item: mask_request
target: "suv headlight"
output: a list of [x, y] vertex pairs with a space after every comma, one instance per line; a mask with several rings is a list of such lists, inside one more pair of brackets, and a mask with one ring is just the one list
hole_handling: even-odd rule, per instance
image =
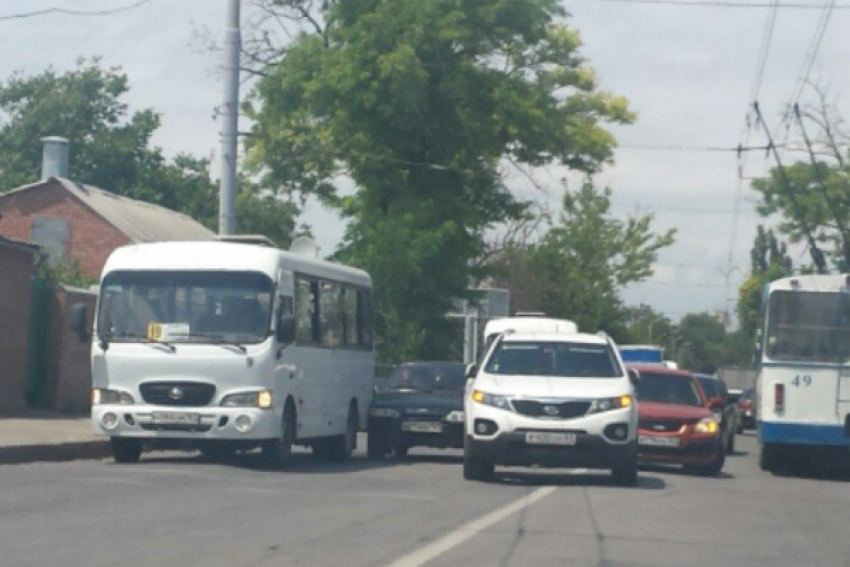
[[391, 418], [399, 418], [400, 414], [397, 410], [386, 408], [372, 407], [370, 410], [370, 415], [374, 417]]
[[92, 405], [133, 405], [135, 402], [131, 394], [115, 390], [100, 388], [93, 388], [92, 393]]
[[717, 420], [714, 418], [705, 418], [696, 424], [694, 429], [696, 433], [711, 434], [716, 434], [719, 429]]
[[268, 409], [272, 407], [272, 395], [270, 391], [266, 390], [249, 392], [233, 394], [226, 396], [221, 403], [221, 407], [256, 407], [262, 409]]
[[593, 401], [588, 412], [588, 414], [598, 413], [618, 409], [630, 407], [633, 403], [632, 397], [628, 395], [624, 395], [614, 398], [597, 399]]
[[508, 411], [512, 410], [508, 397], [505, 396], [487, 393], [479, 390], [474, 390], [472, 396], [473, 401], [479, 403]]

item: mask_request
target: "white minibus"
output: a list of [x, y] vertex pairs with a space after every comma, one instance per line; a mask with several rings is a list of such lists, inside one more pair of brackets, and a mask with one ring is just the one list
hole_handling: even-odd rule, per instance
[[[276, 467], [288, 462], [293, 445], [309, 446], [318, 458], [345, 460], [356, 446], [357, 431], [365, 429], [374, 382], [371, 281], [366, 272], [315, 258], [315, 248], [301, 246], [306, 253], [280, 251], [271, 246], [252, 243], [218, 241], [153, 243], [121, 247], [111, 254], [103, 271], [92, 335], [93, 403], [91, 417], [95, 432], [109, 437], [116, 462], [137, 462], [144, 447], [154, 448], [188, 444], [216, 460], [259, 447], [265, 460]], [[81, 338], [88, 338], [85, 307], [76, 305], [72, 321]]]

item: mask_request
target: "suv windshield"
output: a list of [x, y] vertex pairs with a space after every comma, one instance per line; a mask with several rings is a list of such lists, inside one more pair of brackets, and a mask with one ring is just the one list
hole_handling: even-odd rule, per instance
[[639, 401], [692, 406], [704, 406], [694, 381], [687, 376], [651, 373], [642, 370], [640, 374], [641, 379], [636, 389], [637, 397]]
[[208, 342], [223, 341], [260, 342], [268, 336], [271, 318], [272, 280], [264, 274], [249, 272], [195, 271], [122, 271], [111, 273], [104, 279], [98, 313], [98, 334], [103, 339], [128, 342], [150, 340], [160, 340], [174, 342]]
[[489, 374], [590, 378], [615, 378], [624, 375], [611, 348], [606, 344], [594, 344], [570, 342], [502, 341], [496, 348], [487, 363], [485, 370]]
[[420, 363], [418, 364], [403, 364], [395, 369], [386, 384], [386, 389], [458, 390], [464, 390], [466, 380], [463, 363], [438, 363], [432, 364]]

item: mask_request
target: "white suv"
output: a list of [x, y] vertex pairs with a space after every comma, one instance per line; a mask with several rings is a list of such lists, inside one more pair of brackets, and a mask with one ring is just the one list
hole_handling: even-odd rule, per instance
[[626, 370], [612, 341], [608, 337], [576, 333], [511, 333], [500, 336], [492, 346], [480, 368], [471, 365], [468, 371], [469, 382], [465, 398], [465, 427], [464, 478], [471, 480], [486, 480], [492, 476], [496, 465], [610, 469], [618, 483], [629, 485], [637, 484], [637, 437], [638, 415], [633, 385], [639, 378], [635, 372]]

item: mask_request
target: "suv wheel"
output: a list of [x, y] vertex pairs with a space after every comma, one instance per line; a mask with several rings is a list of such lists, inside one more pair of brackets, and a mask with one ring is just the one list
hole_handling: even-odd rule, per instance
[[637, 461], [635, 460], [612, 470], [612, 475], [616, 484], [623, 486], [636, 486], [638, 483], [638, 468]]
[[472, 449], [469, 436], [467, 436], [464, 451], [463, 473], [466, 480], [481, 481], [486, 481], [492, 479], [495, 469], [493, 464], [479, 456], [475, 455]]

